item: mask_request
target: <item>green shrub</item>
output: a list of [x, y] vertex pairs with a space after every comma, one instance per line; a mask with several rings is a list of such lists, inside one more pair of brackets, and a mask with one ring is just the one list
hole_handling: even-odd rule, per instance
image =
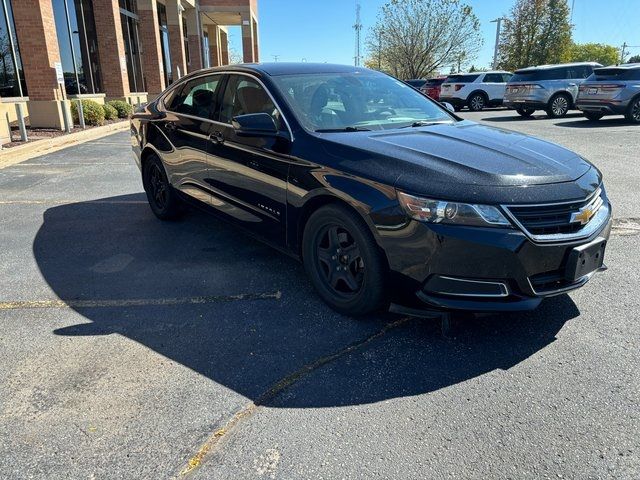
[[[105, 116], [105, 112], [101, 104], [91, 100], [82, 100], [83, 113], [85, 124], [98, 126], [104, 124]], [[71, 100], [71, 111], [74, 124], [79, 124], [78, 104], [77, 100]]]
[[118, 117], [118, 112], [112, 105], [106, 104], [103, 107], [105, 120], [112, 120]]
[[133, 107], [128, 103], [124, 101], [120, 100], [113, 100], [107, 103], [111, 106], [117, 111], [118, 118], [127, 118], [133, 114]]

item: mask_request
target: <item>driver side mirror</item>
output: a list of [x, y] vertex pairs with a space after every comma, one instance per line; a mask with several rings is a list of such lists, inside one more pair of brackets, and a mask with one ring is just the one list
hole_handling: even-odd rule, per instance
[[233, 117], [232, 122], [231, 122], [236, 135], [243, 137], [276, 137], [278, 134], [278, 129], [272, 116], [266, 113], [255, 113], [251, 114], [246, 114]]
[[442, 102], [442, 104], [449, 112], [454, 113], [455, 113], [455, 109], [454, 109], [453, 105], [447, 102]]

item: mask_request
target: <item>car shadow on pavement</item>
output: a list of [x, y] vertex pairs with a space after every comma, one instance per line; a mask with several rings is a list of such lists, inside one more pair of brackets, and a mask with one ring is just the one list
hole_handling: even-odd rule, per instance
[[[480, 119], [483, 121], [498, 123], [512, 122], [516, 121], [520, 121], [524, 122], [540, 120], [558, 120], [549, 117], [542, 111], [534, 113], [531, 117], [523, 117], [518, 114], [514, 111], [506, 111], [505, 116], [497, 117], [487, 117]], [[582, 118], [582, 113], [569, 113], [563, 118]]]
[[597, 121], [591, 121], [583, 117], [581, 117], [574, 121], [567, 121], [559, 122], [555, 124], [557, 126], [575, 128], [604, 128], [624, 126], [631, 126], [624, 116], [616, 117], [618, 116], [613, 116], [609, 117], [605, 117]]
[[[459, 325], [454, 338], [443, 337], [436, 321], [416, 318], [384, 330], [400, 318], [388, 313], [357, 320], [335, 314], [316, 298], [298, 262], [252, 239], [237, 229], [195, 210], [180, 221], [171, 223], [157, 221], [139, 194], [57, 206], [46, 211], [32, 248], [42, 274], [55, 293], [88, 321], [55, 330], [54, 334], [74, 337], [119, 334], [130, 339], [246, 397], [270, 406], [299, 408], [356, 405], [430, 392], [497, 370], [509, 369], [553, 343], [564, 323], [580, 314], [568, 295], [549, 299], [534, 313], [485, 316]], [[302, 372], [275, 395], [264, 396], [276, 383], [296, 372]]]

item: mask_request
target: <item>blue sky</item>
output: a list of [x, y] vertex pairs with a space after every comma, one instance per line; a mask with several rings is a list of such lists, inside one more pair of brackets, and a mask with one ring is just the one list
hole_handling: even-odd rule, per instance
[[[279, 55], [279, 61], [301, 61], [352, 64], [354, 55], [354, 33], [352, 28], [355, 18], [355, 0], [259, 0], [260, 39], [261, 45], [261, 61], [274, 61], [273, 55]], [[576, 0], [573, 16], [574, 41], [608, 43], [619, 47], [625, 41], [631, 45], [640, 45], [640, 0]], [[479, 67], [488, 67], [492, 60], [495, 36], [495, 24], [489, 21], [509, 12], [514, 0], [467, 0], [480, 20], [484, 45], [474, 64]], [[385, 0], [360, 0], [365, 37], [368, 29], [374, 24], [379, 7], [384, 4]], [[232, 41], [236, 46], [240, 38], [238, 33], [233, 32]], [[634, 48], [631, 53], [640, 54], [640, 48]]]

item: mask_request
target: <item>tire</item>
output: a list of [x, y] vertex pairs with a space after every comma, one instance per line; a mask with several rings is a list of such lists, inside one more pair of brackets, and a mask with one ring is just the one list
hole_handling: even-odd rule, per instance
[[604, 114], [597, 112], [585, 112], [587, 111], [583, 112], [584, 116], [590, 121], [597, 121], [601, 119], [604, 115]]
[[572, 102], [570, 96], [566, 94], [560, 93], [552, 97], [549, 102], [546, 111], [547, 115], [551, 118], [560, 118], [566, 116], [566, 115], [571, 107]]
[[143, 175], [143, 184], [151, 210], [158, 219], [165, 220], [174, 220], [180, 217], [184, 210], [182, 202], [169, 182], [163, 165], [157, 155], [150, 156], [144, 166]]
[[626, 119], [630, 122], [636, 124], [640, 124], [640, 97], [637, 97], [631, 101], [625, 114]]
[[313, 285], [320, 296], [331, 308], [340, 313], [353, 316], [365, 315], [377, 311], [386, 305], [385, 287], [386, 267], [382, 256], [364, 220], [351, 210], [341, 205], [332, 204], [320, 208], [311, 215], [304, 228], [302, 243], [302, 252], [304, 267]]
[[470, 111], [482, 111], [487, 105], [487, 100], [485, 96], [481, 93], [476, 93], [469, 97], [467, 104]]
[[517, 108], [516, 111], [519, 115], [525, 118], [528, 118], [532, 116], [535, 111], [534, 109], [530, 108]]

